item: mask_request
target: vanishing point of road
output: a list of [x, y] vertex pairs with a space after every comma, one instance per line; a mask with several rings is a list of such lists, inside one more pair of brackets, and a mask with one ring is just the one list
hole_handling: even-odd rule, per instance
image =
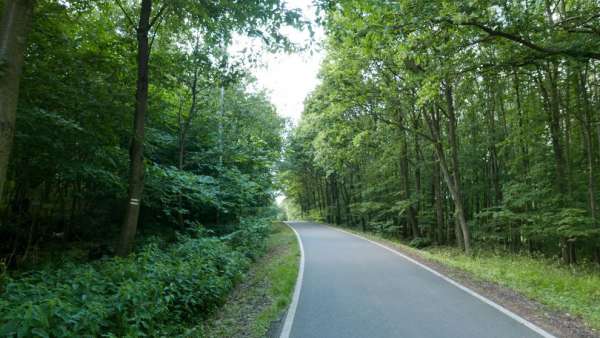
[[471, 291], [454, 284], [443, 277], [390, 250], [369, 241], [327, 226], [306, 222], [287, 222], [295, 229], [301, 240], [304, 253], [304, 262], [294, 298], [284, 325], [281, 337], [306, 338], [328, 338], [332, 337], [349, 338], [377, 337], [426, 338], [527, 338], [553, 337], [541, 329]]

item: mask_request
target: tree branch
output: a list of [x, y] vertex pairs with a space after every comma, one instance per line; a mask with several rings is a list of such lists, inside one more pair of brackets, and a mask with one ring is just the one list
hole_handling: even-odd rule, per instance
[[470, 21], [456, 22], [449, 19], [445, 21], [455, 25], [464, 26], [468, 26], [477, 28], [485, 32], [491, 36], [500, 37], [517, 43], [530, 49], [549, 55], [564, 55], [579, 58], [586, 58], [600, 60], [600, 53], [586, 50], [566, 49], [561, 49], [541, 46], [519, 35], [506, 32], [491, 28], [477, 21]]
[[155, 23], [156, 23], [158, 19], [162, 18], [162, 15], [167, 7], [168, 6], [167, 3], [164, 3], [159, 10], [155, 17], [151, 19], [149, 26], [149, 28], [152, 28]]
[[134, 22], [131, 17], [123, 6], [120, 0], [116, 0], [116, 2], [118, 6], [124, 14], [126, 18], [130, 24], [132, 28], [137, 29], [137, 25]]
[[435, 142], [434, 139], [427, 135], [417, 130], [412, 129], [405, 126], [395, 121], [385, 118], [378, 114], [374, 113], [370, 113], [371, 116], [375, 118], [375, 119], [387, 124], [395, 126], [403, 130], [421, 137], [431, 142]]

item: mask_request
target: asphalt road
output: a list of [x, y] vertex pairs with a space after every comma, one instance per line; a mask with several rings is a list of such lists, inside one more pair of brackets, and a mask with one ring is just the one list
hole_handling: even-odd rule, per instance
[[306, 222], [288, 222], [299, 233], [304, 249], [305, 266], [299, 297], [291, 325], [290, 337], [298, 338], [359, 337], [451, 338], [538, 338], [544, 336], [497, 309], [422, 267], [371, 242], [325, 226]]

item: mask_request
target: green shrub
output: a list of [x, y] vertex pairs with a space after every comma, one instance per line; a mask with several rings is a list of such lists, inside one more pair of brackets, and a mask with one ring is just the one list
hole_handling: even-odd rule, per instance
[[409, 244], [412, 247], [418, 248], [422, 248], [430, 246], [432, 243], [430, 239], [422, 237], [417, 237], [413, 239], [412, 239]]
[[228, 235], [223, 238], [233, 247], [241, 251], [245, 252], [247, 257], [253, 260], [263, 254], [266, 249], [266, 240], [271, 230], [271, 224], [259, 219], [242, 219], [237, 230]]
[[243, 273], [249, 267], [250, 259], [260, 254], [269, 231], [269, 222], [255, 221], [243, 221], [239, 230], [223, 238], [181, 236], [175, 244], [162, 250], [155, 241], [145, 245], [141, 251], [124, 259], [118, 258], [108, 259], [88, 264], [71, 264], [55, 270], [46, 269], [6, 279], [0, 301], [0, 336], [13, 336], [70, 337], [170, 335], [183, 328], [185, 323], [198, 318], [220, 305]]

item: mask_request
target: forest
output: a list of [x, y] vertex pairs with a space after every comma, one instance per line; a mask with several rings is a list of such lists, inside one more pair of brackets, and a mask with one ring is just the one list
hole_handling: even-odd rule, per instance
[[251, 50], [236, 56], [227, 50], [236, 36], [259, 40], [271, 50], [291, 50], [296, 47], [279, 33], [282, 27], [303, 27], [301, 14], [277, 0], [228, 1], [112, 0], [4, 0], [0, 33], [0, 239], [0, 336], [143, 336], [174, 336], [194, 327], [193, 318], [219, 306], [250, 265], [263, 252], [274, 216], [274, 164], [280, 159], [285, 123], [248, 71], [257, 57]]
[[433, 244], [457, 245], [468, 254], [481, 247], [556, 257], [568, 265], [580, 262], [600, 262], [599, 184], [600, 152], [600, 4], [595, 0], [559, 1], [325, 1], [326, 58], [320, 72], [321, 83], [307, 99], [302, 119], [291, 135], [282, 174], [289, 205], [296, 215], [404, 238], [417, 247]]
[[[555, 321], [594, 336], [600, 328], [600, 69], [600, 3], [596, 0], [459, 1], [439, 0], [306, 0], [315, 12], [314, 19], [283, 0], [0, 0], [0, 319], [0, 337], [262, 337], [298, 304], [305, 260], [302, 237], [328, 259], [305, 264], [336, 263], [323, 268], [325, 276], [306, 275], [317, 280], [305, 294], [323, 295], [323, 304], [378, 294], [357, 286], [368, 277], [363, 259], [378, 257], [389, 266], [400, 266], [377, 247], [357, 246], [346, 230], [388, 242], [423, 260], [460, 273], [511, 292], [568, 322]], [[316, 88], [306, 96], [301, 117], [295, 122], [285, 117], [254, 73], [265, 53], [312, 53], [320, 48], [323, 56]], [[329, 252], [345, 241], [357, 262], [335, 258], [346, 252]], [[408, 278], [376, 280], [394, 286], [417, 280], [420, 272]], [[307, 33], [311, 41], [298, 43], [288, 31]], [[336, 268], [357, 278], [332, 280]], [[375, 298], [351, 308], [367, 308], [384, 301]], [[296, 330], [312, 325], [305, 311]], [[413, 304], [390, 296], [392, 306]], [[331, 280], [350, 286], [352, 290], [338, 290]], [[240, 49], [240, 41], [255, 43]], [[314, 37], [322, 30], [322, 42]], [[283, 219], [305, 221], [282, 223]]]

